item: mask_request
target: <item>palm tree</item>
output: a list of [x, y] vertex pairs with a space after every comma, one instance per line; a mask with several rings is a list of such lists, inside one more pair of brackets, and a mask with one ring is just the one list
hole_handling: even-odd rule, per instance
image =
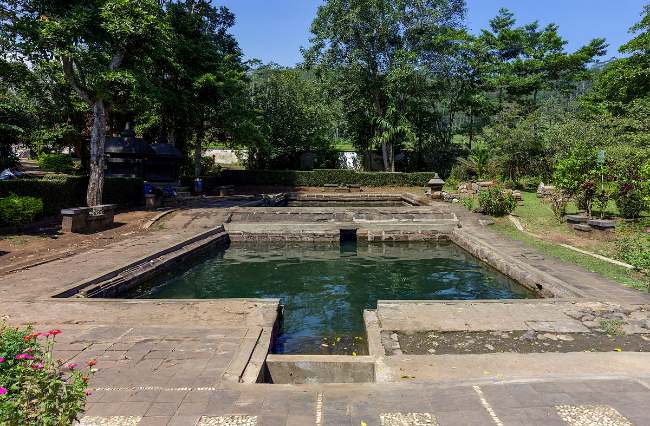
[[373, 120], [376, 127], [376, 133], [371, 141], [373, 145], [380, 145], [382, 148], [382, 154], [384, 165], [384, 171], [395, 172], [394, 153], [394, 146], [401, 140], [407, 142], [414, 142], [417, 137], [412, 129], [411, 124], [403, 114], [398, 113], [396, 109], [392, 106], [388, 108], [385, 117], [377, 117]]
[[484, 142], [478, 140], [471, 149], [468, 158], [458, 158], [457, 161], [467, 169], [476, 173], [478, 180], [482, 179], [491, 160], [491, 154], [488, 145]]

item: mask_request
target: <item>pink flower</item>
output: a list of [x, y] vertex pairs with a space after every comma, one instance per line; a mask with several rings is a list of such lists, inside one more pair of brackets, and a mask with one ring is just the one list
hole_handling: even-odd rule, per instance
[[36, 363], [31, 365], [31, 368], [36, 370], [38, 369], [42, 369], [44, 368], [44, 364], [40, 363]]
[[86, 391], [85, 394], [87, 396], [91, 396], [92, 394], [92, 392], [88, 391]]
[[73, 370], [79, 365], [75, 363], [70, 363], [68, 365], [67, 363], [67, 367], [71, 370]]
[[3, 363], [5, 360], [5, 358], [1, 357], [0, 358], [0, 363]]
[[52, 329], [54, 330], [50, 330], [48, 334], [54, 336], [59, 334], [62, 332], [58, 329]]
[[34, 359], [34, 357], [26, 353], [21, 354], [17, 355], [16, 355], [15, 359], [20, 360], [30, 360]]
[[2, 387], [0, 387], [0, 395], [4, 395], [8, 393], [8, 390], [6, 388]]

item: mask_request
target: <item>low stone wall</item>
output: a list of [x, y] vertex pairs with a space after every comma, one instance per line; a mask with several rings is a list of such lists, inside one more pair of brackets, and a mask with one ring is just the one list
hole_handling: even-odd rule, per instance
[[330, 383], [373, 383], [375, 378], [375, 357], [363, 356], [313, 355], [268, 355], [266, 362], [270, 382], [276, 384], [307, 384]]
[[[255, 230], [251, 228], [247, 230], [239, 230], [229, 229], [230, 240], [234, 242], [258, 242], [262, 241], [279, 242], [307, 242], [338, 243], [340, 240], [340, 229], [322, 231], [305, 229], [299, 230], [267, 230], [261, 229]], [[415, 229], [389, 230], [357, 228], [357, 243], [378, 242], [398, 242], [421, 241], [445, 241], [449, 240], [449, 233], [442, 230], [423, 230]]]
[[98, 298], [108, 298], [117, 297], [135, 287], [161, 274], [172, 270], [180, 264], [194, 258], [199, 254], [217, 247], [226, 248], [230, 241], [228, 235], [222, 226], [188, 239], [159, 252], [131, 262], [109, 273], [90, 278], [74, 287], [53, 296], [59, 298], [77, 297]]
[[500, 254], [493, 248], [485, 244], [462, 229], [456, 229], [450, 235], [451, 241], [470, 253], [475, 257], [496, 269], [500, 272], [517, 281], [522, 285], [536, 292], [542, 296], [548, 298], [558, 297], [565, 298], [574, 298], [585, 296], [576, 290], [567, 286], [564, 282], [543, 271], [537, 269], [532, 266], [511, 257], [507, 257]]

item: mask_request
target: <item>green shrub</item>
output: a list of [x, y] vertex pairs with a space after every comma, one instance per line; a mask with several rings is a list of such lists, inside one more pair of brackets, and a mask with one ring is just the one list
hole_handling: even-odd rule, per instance
[[[643, 193], [639, 190], [635, 188], [632, 188], [628, 190], [620, 191], [616, 199], [616, 204], [622, 218], [633, 219], [639, 218], [646, 207], [646, 200]], [[625, 189], [624, 185], [621, 189]]]
[[52, 154], [41, 154], [38, 158], [38, 165], [41, 169], [58, 173], [68, 173], [72, 172], [74, 168], [72, 159], [69, 155], [63, 154], [54, 153]]
[[650, 272], [650, 235], [645, 235], [638, 233], [633, 233], [622, 238], [617, 241], [617, 257], [621, 260], [630, 264], [643, 271]]
[[215, 162], [214, 158], [210, 156], [203, 156], [201, 159], [201, 169], [203, 174], [208, 175], [218, 175], [221, 171], [221, 166]]
[[570, 200], [568, 196], [562, 191], [556, 191], [550, 198], [551, 209], [552, 209], [555, 219], [560, 223], [564, 222], [564, 218], [566, 215], [568, 204]]
[[80, 369], [74, 364], [64, 364], [53, 359], [55, 336], [61, 332], [54, 329], [47, 333], [35, 333], [30, 329], [16, 329], [0, 324], [0, 424], [7, 425], [72, 425], [83, 410], [86, 399], [89, 376], [94, 372], [94, 360], [88, 363], [88, 368]]
[[493, 187], [486, 190], [482, 190], [479, 194], [479, 205], [482, 212], [488, 215], [498, 217], [508, 215], [516, 208], [517, 204], [515, 199], [511, 193], [507, 193], [500, 188], [497, 187]]
[[[59, 214], [61, 209], [86, 205], [86, 193], [88, 182], [88, 176], [53, 175], [38, 179], [19, 179], [0, 181], [0, 197], [5, 197], [14, 194], [22, 196], [30, 196], [42, 199], [44, 207], [44, 214], [50, 216]], [[117, 204], [123, 206], [142, 205], [144, 197], [143, 180], [135, 178], [117, 178], [109, 177], [105, 179], [103, 202], [109, 204]]]
[[[326, 184], [356, 184], [371, 187], [396, 186], [418, 186], [423, 187], [434, 177], [434, 173], [423, 172], [415, 173], [358, 172], [350, 170], [328, 169], [320, 169], [311, 171], [287, 171], [265, 170], [224, 170], [217, 176], [204, 176], [204, 182], [208, 190], [215, 186], [227, 184], [238, 185], [271, 185], [320, 187]], [[183, 179], [184, 185], [191, 185], [192, 178], [187, 177]]]
[[0, 219], [3, 224], [14, 226], [24, 225], [32, 222], [43, 214], [43, 201], [38, 198], [27, 196], [20, 196], [13, 194], [0, 200]]
[[462, 199], [462, 203], [466, 209], [470, 211], [474, 211], [475, 205], [475, 201], [474, 197], [466, 197]]

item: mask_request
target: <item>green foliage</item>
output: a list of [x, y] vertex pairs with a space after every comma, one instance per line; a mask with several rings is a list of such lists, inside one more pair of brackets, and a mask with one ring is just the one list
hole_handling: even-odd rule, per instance
[[641, 167], [640, 172], [641, 180], [640, 184], [641, 186], [641, 190], [644, 196], [646, 202], [650, 207], [650, 161]]
[[606, 54], [605, 39], [595, 39], [571, 54], [564, 51], [566, 41], [560, 37], [558, 25], [552, 23], [542, 28], [535, 22], [522, 26], [517, 26], [513, 13], [506, 9], [501, 9], [496, 17], [490, 21], [490, 29], [483, 31], [481, 38], [494, 55], [492, 82], [498, 93], [499, 101], [512, 101], [535, 108], [542, 91], [555, 91], [566, 94], [573, 92], [576, 86], [588, 76], [587, 66], [597, 57]]
[[207, 175], [217, 175], [220, 173], [221, 169], [220, 165], [216, 164], [215, 159], [209, 156], [203, 156], [201, 159], [201, 170]]
[[42, 200], [38, 198], [26, 196], [18, 196], [14, 194], [0, 199], [0, 219], [3, 224], [14, 226], [20, 226], [32, 222], [43, 214], [44, 209]]
[[475, 207], [475, 201], [474, 197], [466, 197], [462, 199], [462, 203], [467, 210], [470, 211], [474, 211]]
[[332, 104], [326, 97], [322, 86], [313, 74], [300, 69], [288, 69], [270, 65], [257, 68], [252, 74], [251, 94], [253, 107], [260, 112], [262, 140], [257, 144], [253, 144], [249, 151], [248, 164], [250, 168], [265, 169], [300, 168], [300, 155], [309, 152], [326, 159], [332, 156], [336, 122], [339, 112], [336, 107], [336, 103]]
[[456, 173], [460, 173], [460, 175], [469, 178], [470, 176], [479, 180], [488, 177], [488, 170], [491, 160], [491, 153], [488, 145], [482, 141], [477, 141], [471, 149], [468, 158], [457, 158], [457, 164], [458, 168]]
[[[371, 187], [394, 186], [414, 186], [423, 187], [434, 177], [434, 173], [409, 173], [359, 172], [347, 170], [324, 169], [309, 171], [248, 170], [223, 170], [218, 177], [204, 177], [207, 190], [215, 186], [226, 184], [241, 185], [272, 185], [318, 187], [328, 184], [357, 184]], [[183, 184], [192, 183], [190, 178], [184, 178]]]
[[[88, 176], [76, 176], [56, 175], [38, 179], [20, 179], [0, 181], [0, 197], [6, 197], [12, 194], [35, 197], [41, 199], [43, 203], [43, 213], [48, 216], [58, 215], [61, 209], [82, 206], [86, 205], [85, 198], [85, 193], [88, 182]], [[141, 179], [127, 178], [106, 178], [104, 193], [104, 202], [128, 206], [141, 205], [144, 197], [143, 183]]]
[[577, 195], [585, 191], [595, 190], [593, 182], [600, 179], [599, 173], [600, 169], [597, 163], [597, 151], [594, 146], [585, 143], [575, 147], [567, 156], [557, 161], [555, 165], [554, 176], [554, 182], [557, 187], [571, 195]]
[[616, 153], [616, 161], [612, 166], [612, 175], [616, 176], [615, 195], [616, 203], [622, 217], [630, 219], [637, 219], [649, 205], [647, 200], [650, 196], [650, 175], [647, 174], [648, 166], [647, 162], [650, 158], [650, 152], [626, 146], [625, 149], [618, 149]]
[[61, 331], [52, 329], [49, 333], [34, 333], [30, 328], [24, 329], [12, 328], [0, 323], [0, 388], [0, 423], [7, 426], [32, 425], [62, 426], [73, 424], [84, 408], [89, 377], [95, 371], [91, 367], [94, 361], [90, 363], [88, 368], [80, 369], [71, 363], [66, 365], [52, 358], [56, 336]]
[[38, 0], [2, 1], [3, 18], [0, 23], [6, 57], [18, 57], [22, 62], [34, 64], [36, 68], [50, 64], [56, 66], [54, 75], [64, 75], [65, 86], [74, 92], [76, 101], [93, 110], [89, 160], [90, 176], [87, 192], [87, 202], [94, 205], [102, 202], [104, 158], [101, 154], [105, 143], [107, 102], [113, 106], [127, 104], [138, 84], [146, 84], [152, 74], [139, 72], [140, 68], [156, 57], [164, 56], [164, 43], [168, 38], [169, 28], [160, 3], [155, 0], [102, 0], [92, 1], [76, 0], [63, 2]]
[[630, 105], [637, 101], [650, 99], [650, 3], [644, 6], [641, 21], [633, 26], [629, 31], [637, 36], [621, 47], [620, 51], [624, 56], [609, 63], [596, 77], [592, 92], [585, 98], [585, 105], [594, 111], [607, 111], [619, 115], [625, 115]]
[[650, 234], [644, 234], [640, 232], [630, 233], [624, 237], [617, 241], [618, 258], [632, 265], [646, 273], [650, 273]]
[[624, 184], [617, 195], [616, 205], [620, 213], [621, 217], [628, 219], [638, 219], [648, 206], [647, 201], [642, 191], [636, 188], [627, 188]]
[[49, 171], [60, 173], [70, 173], [73, 169], [73, 162], [70, 156], [65, 154], [41, 154], [38, 158], [38, 164], [40, 168], [44, 170]]
[[[324, 80], [329, 88], [330, 95], [346, 108], [347, 133], [359, 151], [365, 152], [380, 143], [385, 171], [394, 170], [393, 154], [397, 147], [396, 143], [411, 142], [418, 153], [418, 163], [426, 163], [426, 153], [438, 160], [444, 152], [450, 160], [456, 156], [450, 152], [454, 116], [458, 111], [464, 91], [458, 89], [468, 77], [459, 66], [460, 49], [456, 49], [455, 41], [470, 38], [462, 29], [464, 2], [460, 0], [428, 0], [424, 1], [366, 0], [351, 2], [343, 0], [329, 0], [320, 6], [311, 28], [313, 35], [310, 48], [305, 53], [305, 64], [314, 69]], [[417, 139], [403, 137], [410, 134], [415, 135]], [[408, 140], [395, 140], [397, 136]]]
[[479, 192], [479, 205], [480, 209], [483, 213], [492, 216], [499, 217], [511, 214], [518, 204], [512, 194], [507, 192], [500, 188], [496, 187], [493, 187]]
[[560, 223], [564, 222], [564, 217], [566, 216], [568, 204], [570, 200], [568, 196], [562, 191], [556, 191], [550, 198], [551, 209], [556, 220]]

